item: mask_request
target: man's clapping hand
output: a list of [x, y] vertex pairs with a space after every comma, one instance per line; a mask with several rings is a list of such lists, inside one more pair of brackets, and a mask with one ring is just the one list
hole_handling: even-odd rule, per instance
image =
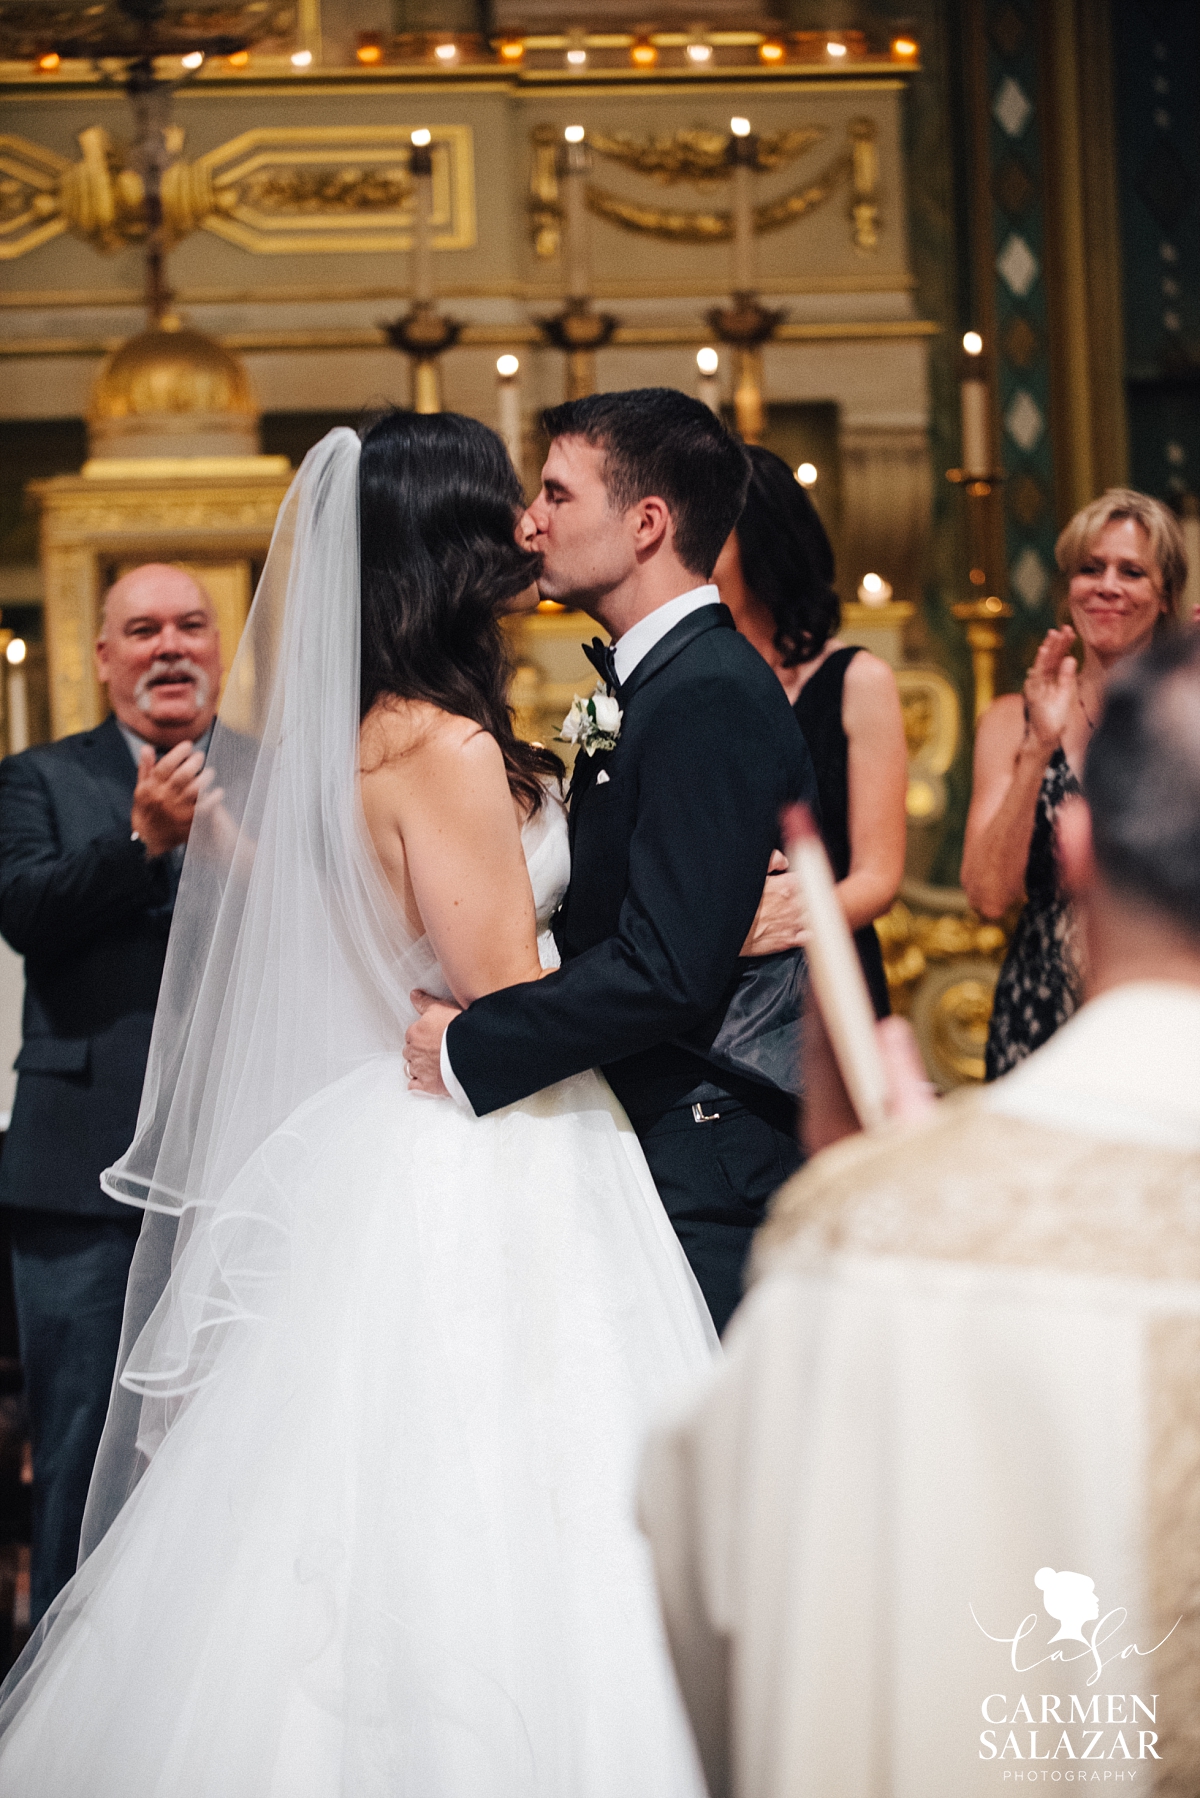
[[149, 856], [157, 857], [187, 842], [202, 784], [204, 756], [190, 741], [183, 741], [156, 760], [153, 748], [145, 746], [140, 753], [131, 816], [131, 827], [143, 843]]

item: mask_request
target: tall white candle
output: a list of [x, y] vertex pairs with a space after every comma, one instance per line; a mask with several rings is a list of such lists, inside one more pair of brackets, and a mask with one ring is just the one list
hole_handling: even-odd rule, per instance
[[967, 331], [962, 340], [966, 361], [960, 388], [962, 457], [963, 471], [969, 476], [984, 477], [993, 472], [990, 418], [990, 399], [986, 368], [982, 361], [983, 339], [976, 331]]
[[507, 354], [497, 359], [498, 430], [505, 443], [511, 460], [520, 474], [522, 466], [522, 441], [521, 396], [519, 376], [519, 360], [515, 355]]
[[989, 406], [988, 386], [983, 379], [966, 378], [962, 381], [960, 391], [963, 471], [968, 475], [980, 477], [988, 475], [991, 470]]
[[755, 159], [755, 143], [749, 119], [734, 116], [730, 122], [731, 197], [732, 209], [732, 289], [735, 294], [748, 294], [754, 291], [754, 258], [752, 172]]
[[26, 678], [24, 668], [19, 665], [9, 667], [7, 686], [9, 753], [16, 754], [29, 747], [29, 734]]
[[568, 298], [582, 301], [589, 297], [591, 284], [589, 231], [586, 202], [586, 181], [588, 160], [582, 127], [572, 126], [566, 132], [567, 143], [564, 170]]
[[413, 152], [410, 165], [414, 184], [414, 208], [412, 246], [412, 299], [415, 306], [431, 304], [433, 293], [431, 247], [432, 181], [431, 133], [424, 129], [412, 132]]
[[719, 377], [719, 355], [713, 347], [707, 346], [697, 352], [696, 360], [698, 372], [698, 398], [719, 416], [721, 408]]
[[740, 161], [734, 165], [732, 180], [733, 230], [732, 283], [734, 293], [747, 294], [754, 291], [754, 254], [752, 188], [752, 171], [748, 164]]

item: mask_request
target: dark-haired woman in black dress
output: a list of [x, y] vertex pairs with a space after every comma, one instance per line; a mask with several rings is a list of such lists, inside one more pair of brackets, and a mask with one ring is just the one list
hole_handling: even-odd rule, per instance
[[843, 910], [854, 934], [877, 1016], [888, 1015], [888, 993], [874, 920], [888, 910], [899, 887], [904, 866], [907, 757], [902, 714], [895, 677], [884, 660], [834, 637], [840, 609], [832, 584], [835, 563], [830, 543], [812, 503], [783, 460], [758, 446], [748, 446], [753, 471], [746, 505], [737, 527], [726, 542], [713, 577], [740, 630], [772, 665], [795, 709], [814, 762], [822, 811], [822, 829]]

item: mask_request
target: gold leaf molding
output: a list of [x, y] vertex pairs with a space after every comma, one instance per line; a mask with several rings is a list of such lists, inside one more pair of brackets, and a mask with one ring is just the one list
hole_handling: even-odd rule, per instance
[[[189, 164], [182, 160], [183, 132], [169, 127], [168, 148], [175, 158], [164, 171], [162, 200], [167, 241], [172, 246], [198, 228], [208, 229], [254, 254], [404, 250], [411, 246], [410, 126], [263, 128], [246, 132]], [[143, 178], [129, 162], [129, 151], [99, 125], [80, 133], [81, 160], [73, 163], [20, 137], [0, 136], [0, 260], [17, 257], [69, 229], [105, 252], [117, 251], [146, 237]], [[468, 126], [434, 126], [433, 134], [433, 248], [470, 248], [476, 239], [472, 132]]]
[[[849, 185], [848, 217], [854, 246], [866, 254], [877, 249], [881, 217], [877, 197], [879, 170], [875, 123], [870, 118], [855, 118], [848, 127], [849, 148], [814, 179], [754, 209], [754, 230], [761, 235], [784, 228], [825, 204], [842, 186]], [[695, 130], [638, 140], [627, 134], [589, 136], [591, 149], [662, 185], [686, 181], [703, 186], [728, 178], [727, 135], [723, 132]], [[732, 212], [666, 207], [616, 194], [592, 183], [587, 190], [587, 206], [596, 215], [632, 232], [675, 243], [713, 243], [733, 238]], [[559, 255], [562, 211], [558, 170], [558, 132], [554, 126], [535, 127], [528, 203], [534, 251], [543, 260]], [[766, 173], [785, 165], [828, 134], [824, 127], [800, 127], [759, 139], [756, 168]]]
[[[591, 133], [587, 142], [596, 153], [668, 186], [685, 181], [701, 187], [728, 181], [730, 174], [727, 132], [700, 128], [640, 138], [624, 133]], [[827, 126], [807, 126], [758, 136], [755, 146], [755, 166], [759, 172], [770, 172], [790, 162], [827, 136]]]

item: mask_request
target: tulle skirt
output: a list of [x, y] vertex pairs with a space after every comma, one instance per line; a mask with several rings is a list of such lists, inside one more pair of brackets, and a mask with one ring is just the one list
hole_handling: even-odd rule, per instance
[[399, 1057], [378, 1057], [302, 1106], [253, 1158], [237, 1180], [231, 1212], [270, 1217], [278, 1251], [253, 1311], [215, 1335], [204, 1384], [182, 1406], [113, 1527], [58, 1601], [36, 1655], [11, 1678], [0, 1717], [0, 1793], [27, 1798], [572, 1798], [698, 1798], [703, 1789], [667, 1659], [646, 1552], [631, 1518], [637, 1455], [653, 1415], [708, 1365], [716, 1343], [711, 1324], [627, 1122], [600, 1078], [584, 1074], [487, 1120], [408, 1093]]

